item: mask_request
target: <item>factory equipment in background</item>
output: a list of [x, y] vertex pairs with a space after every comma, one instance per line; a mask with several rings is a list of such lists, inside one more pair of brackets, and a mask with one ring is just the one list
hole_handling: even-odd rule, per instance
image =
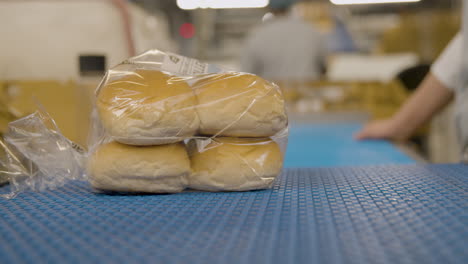
[[[163, 50], [177, 52], [177, 45], [170, 36], [168, 24], [164, 17], [149, 13], [137, 5], [121, 0], [82, 0], [60, 1], [49, 0], [29, 1], [10, 1], [0, 0], [0, 34], [4, 37], [0, 48], [0, 81], [4, 84], [0, 99], [6, 103], [6, 108], [15, 112], [15, 117], [30, 114], [36, 108], [32, 98], [36, 98], [47, 109], [57, 122], [59, 127], [67, 137], [85, 146], [88, 123], [86, 122], [91, 102], [90, 97], [105, 69], [102, 70], [93, 83], [80, 69], [80, 56], [89, 55], [102, 57], [106, 61], [107, 67], [112, 66], [131, 56], [149, 49], [158, 48]], [[1, 129], [5, 128], [5, 121]]]
[[[244, 38], [257, 24], [268, 23], [268, 9], [260, 5], [256, 8], [210, 8], [182, 9], [177, 4], [185, 1], [163, 0], [75, 0], [63, 1], [47, 0], [0, 1], [0, 34], [5, 37], [0, 50], [0, 101], [4, 103], [0, 117], [0, 129], [5, 127], [9, 120], [26, 115], [34, 111], [33, 96], [51, 113], [66, 136], [85, 146], [89, 107], [93, 91], [103, 70], [94, 73], [92, 78], [88, 72], [80, 71], [79, 57], [99, 57], [105, 61], [105, 68], [110, 67], [134, 54], [153, 48], [177, 53], [222, 65], [229, 69], [239, 70], [238, 60]], [[361, 110], [375, 116], [387, 116], [395, 111], [409, 93], [398, 79], [398, 74], [421, 63], [430, 64], [458, 27], [460, 0], [425, 0], [417, 3], [366, 5], [334, 5], [328, 0], [302, 0], [294, 5], [294, 13], [313, 24], [326, 34], [330, 34], [340, 21], [346, 28], [352, 39], [352, 48], [333, 49], [328, 65], [328, 73], [322, 79], [312, 83], [298, 85], [294, 81], [278, 80], [290, 102], [290, 110], [304, 113]], [[451, 122], [447, 114], [435, 119], [430, 137], [434, 136], [432, 152], [445, 153], [436, 157], [431, 161], [445, 162], [452, 161], [455, 143], [446, 145], [436, 143], [453, 138], [443, 127]], [[183, 31], [184, 27], [190, 29], [190, 35]]]

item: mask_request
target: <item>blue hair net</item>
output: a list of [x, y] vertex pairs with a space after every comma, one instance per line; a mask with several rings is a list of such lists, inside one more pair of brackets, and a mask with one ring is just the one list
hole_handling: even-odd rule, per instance
[[273, 9], [284, 9], [288, 8], [296, 2], [296, 0], [270, 0], [269, 7]]

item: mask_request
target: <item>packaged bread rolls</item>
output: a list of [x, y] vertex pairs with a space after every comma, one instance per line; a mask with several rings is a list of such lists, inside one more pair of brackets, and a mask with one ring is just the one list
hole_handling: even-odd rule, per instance
[[284, 129], [287, 125], [287, 117], [285, 111], [284, 99], [278, 87], [274, 84], [252, 74], [231, 72], [206, 75], [201, 78], [193, 85], [197, 100], [197, 104], [196, 109], [200, 119], [200, 134], [207, 135], [238, 137], [267, 137], [272, 136]]
[[[171, 157], [170, 152], [163, 158], [165, 144], [188, 144], [190, 151], [190, 173], [186, 173], [188, 181], [185, 186], [194, 189], [206, 191], [240, 191], [269, 188], [282, 169], [283, 153], [279, 146], [286, 141], [288, 123], [283, 97], [277, 85], [253, 74], [229, 71], [177, 55], [152, 51], [128, 60], [110, 70], [97, 90], [93, 130], [90, 148], [90, 159], [88, 171], [93, 188], [119, 191], [160, 192], [178, 192], [182, 186], [182, 177], [168, 177], [182, 172], [168, 172], [159, 163], [178, 165], [182, 166], [186, 172], [187, 166], [181, 157]], [[149, 153], [153, 153], [154, 161], [149, 157]], [[134, 156], [126, 159], [125, 154]]]
[[13, 197], [16, 193], [28, 189], [40, 191], [57, 188], [73, 180], [87, 181], [94, 190], [139, 193], [177, 193], [189, 188], [201, 191], [243, 191], [269, 188], [281, 172], [288, 133], [288, 121], [282, 93], [277, 85], [254, 74], [229, 71], [215, 65], [203, 63], [197, 60], [157, 50], [152, 50], [128, 59], [108, 70], [95, 92], [90, 131], [86, 151], [64, 137], [48, 114], [42, 110], [10, 124], [10, 128], [4, 136], [6, 144], [0, 144], [6, 157], [4, 169], [12, 185], [12, 192], [4, 197]]
[[155, 146], [132, 146], [123, 144], [116, 142], [112, 142], [99, 146], [90, 157], [88, 163], [88, 173], [90, 182], [93, 187], [100, 190], [128, 192], [167, 193], [179, 192], [186, 188], [188, 177], [191, 173], [190, 162], [185, 148], [183, 143], [178, 143]]
[[189, 145], [189, 150], [192, 167], [192, 173], [189, 177], [189, 187], [194, 189], [208, 191], [243, 191], [269, 188], [281, 171], [283, 160], [282, 154], [280, 148], [277, 143], [268, 138], [240, 138], [221, 137], [211, 140], [206, 146], [204, 142], [197, 139], [191, 141]]
[[156, 145], [176, 142], [195, 135], [198, 129], [199, 121], [195, 109], [196, 99], [192, 90], [185, 79], [155, 70], [138, 69], [134, 71], [119, 72], [117, 77], [103, 85], [99, 90], [96, 96], [96, 108], [102, 124], [106, 131], [113, 139], [122, 143], [133, 145]]

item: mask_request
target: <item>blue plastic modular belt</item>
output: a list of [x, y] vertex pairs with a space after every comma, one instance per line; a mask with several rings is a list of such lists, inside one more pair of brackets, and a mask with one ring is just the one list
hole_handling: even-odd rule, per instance
[[380, 140], [357, 141], [353, 139], [353, 134], [361, 129], [362, 125], [355, 123], [315, 123], [311, 124], [291, 124], [290, 129], [287, 152], [285, 159], [285, 167], [294, 168], [344, 166], [370, 165], [397, 164], [407, 164], [414, 163], [414, 161], [396, 148], [391, 143]]
[[39, 193], [24, 193], [12, 200], [0, 200], [0, 263], [7, 263], [360, 263], [467, 263], [468, 228], [467, 207], [468, 167], [463, 165], [396, 165], [367, 167], [320, 169], [287, 169], [271, 190], [224, 193], [185, 193], [170, 195], [116, 195], [94, 194], [86, 184], [74, 183], [55, 191]]

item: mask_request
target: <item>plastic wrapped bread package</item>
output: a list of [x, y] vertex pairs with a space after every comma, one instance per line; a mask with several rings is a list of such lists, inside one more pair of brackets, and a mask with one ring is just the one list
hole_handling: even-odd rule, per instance
[[[64, 174], [64, 179], [89, 181], [96, 190], [145, 193], [174, 193], [189, 189], [208, 191], [242, 191], [269, 188], [281, 172], [288, 134], [288, 123], [283, 96], [278, 86], [256, 75], [225, 70], [215, 65], [206, 64], [193, 59], [156, 50], [152, 50], [138, 56], [130, 58], [109, 70], [96, 90], [88, 147], [85, 153], [73, 154], [75, 170]], [[15, 137], [14, 132], [7, 133], [4, 141], [14, 143], [10, 138]], [[62, 152], [77, 152], [75, 147], [71, 146]], [[52, 179], [48, 183], [50, 188], [57, 187]], [[39, 171], [43, 163], [34, 162]], [[40, 149], [35, 149], [35, 154], [39, 155]]]

